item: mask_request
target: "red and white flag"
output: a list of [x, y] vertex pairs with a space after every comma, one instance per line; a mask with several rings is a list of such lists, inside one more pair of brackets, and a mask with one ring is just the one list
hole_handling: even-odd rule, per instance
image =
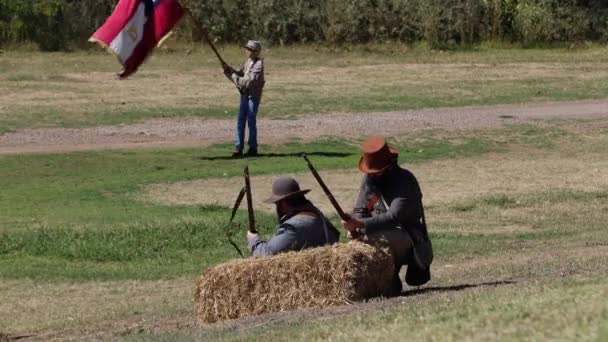
[[134, 73], [150, 53], [170, 31], [185, 12], [177, 0], [120, 0], [111, 15], [106, 21], [92, 36], [89, 41], [98, 43], [116, 54], [124, 70], [119, 74], [120, 78], [125, 78]]

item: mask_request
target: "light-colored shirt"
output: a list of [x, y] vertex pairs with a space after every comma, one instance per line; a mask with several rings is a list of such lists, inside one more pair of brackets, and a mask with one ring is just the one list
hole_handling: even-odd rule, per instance
[[252, 59], [248, 58], [246, 62], [236, 71], [229, 76], [229, 77], [237, 87], [241, 93], [241, 94], [261, 99], [263, 88], [265, 83], [264, 70], [264, 60], [261, 58]]

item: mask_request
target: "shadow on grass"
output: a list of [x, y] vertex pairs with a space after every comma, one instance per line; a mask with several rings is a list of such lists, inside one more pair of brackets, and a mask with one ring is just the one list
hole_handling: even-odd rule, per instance
[[0, 332], [0, 340], [1, 342], [10, 341], [15, 341], [23, 339], [29, 339], [27, 338], [38, 336], [33, 334], [21, 335], [16, 335], [12, 336], [8, 334], [3, 334], [5, 333]]
[[229, 155], [223, 156], [204, 157], [200, 157], [201, 160], [211, 161], [218, 160], [238, 160], [242, 159], [265, 158], [272, 158], [295, 157], [301, 157], [304, 155], [311, 156], [334, 157], [348, 157], [354, 154], [351, 153], [337, 152], [292, 152], [290, 153], [260, 153], [255, 156], [251, 156], [233, 157]]
[[445, 292], [460, 291], [471, 288], [475, 288], [488, 286], [497, 287], [495, 286], [509, 285], [517, 283], [516, 281], [497, 281], [495, 282], [487, 282], [476, 284], [465, 284], [449, 286], [430, 287], [410, 290], [402, 292], [400, 296], [405, 297], [413, 296], [427, 293], [432, 292]]

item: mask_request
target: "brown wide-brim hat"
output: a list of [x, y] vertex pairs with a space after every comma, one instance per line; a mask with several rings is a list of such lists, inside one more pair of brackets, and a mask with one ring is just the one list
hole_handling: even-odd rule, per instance
[[280, 177], [275, 180], [272, 185], [272, 193], [270, 197], [264, 200], [264, 202], [269, 204], [276, 203], [284, 199], [295, 196], [307, 194], [311, 190], [309, 189], [301, 190], [299, 185], [296, 180], [291, 177]]
[[398, 157], [398, 151], [395, 149], [388, 146], [383, 137], [376, 136], [372, 136], [361, 144], [361, 148], [362, 156], [359, 162], [359, 171], [366, 173], [374, 173], [382, 171], [392, 164]]

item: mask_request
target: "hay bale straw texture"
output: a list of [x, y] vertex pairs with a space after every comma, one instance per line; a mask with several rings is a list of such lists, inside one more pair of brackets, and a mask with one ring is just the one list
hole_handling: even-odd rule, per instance
[[235, 260], [218, 265], [206, 271], [199, 279], [195, 294], [195, 303], [198, 319], [201, 324], [211, 323], [223, 320], [302, 308], [322, 307], [345, 304], [382, 295], [388, 293], [394, 270], [393, 258], [386, 250], [359, 242], [352, 242], [265, 257]]

